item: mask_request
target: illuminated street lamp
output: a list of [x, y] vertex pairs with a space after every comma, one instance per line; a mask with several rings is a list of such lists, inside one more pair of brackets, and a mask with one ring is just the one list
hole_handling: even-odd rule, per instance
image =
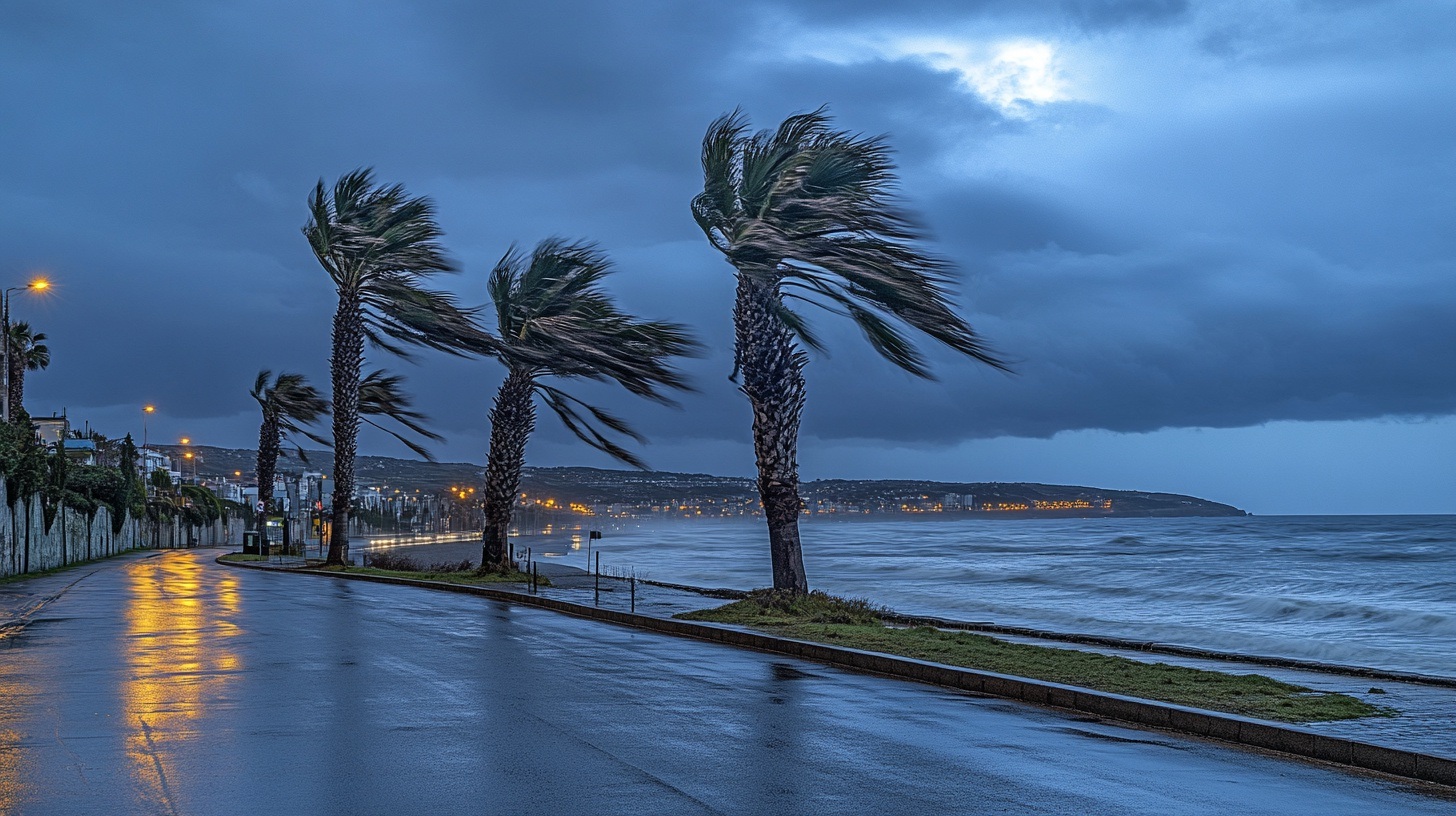
[[147, 418], [156, 411], [155, 406], [149, 404], [142, 407], [143, 417], [143, 428], [144, 432], [143, 437], [143, 451], [147, 450], [148, 446], [147, 435]]
[[25, 286], [6, 288], [3, 293], [3, 335], [4, 349], [3, 362], [4, 366], [3, 381], [3, 413], [3, 420], [9, 422], [11, 408], [9, 399], [10, 383], [10, 359], [11, 353], [10, 330], [10, 292], [25, 291], [41, 292], [50, 288], [50, 284], [45, 278], [36, 278]]

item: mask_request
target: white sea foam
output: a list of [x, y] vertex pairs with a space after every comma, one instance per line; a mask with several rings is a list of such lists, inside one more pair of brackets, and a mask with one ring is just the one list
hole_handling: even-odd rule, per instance
[[[1009, 520], [949, 515], [929, 520], [883, 517], [845, 521], [810, 519], [802, 525], [807, 570], [814, 586], [833, 592], [868, 597], [902, 611], [1231, 650], [1456, 676], [1456, 517], [1269, 517], [1182, 519]], [[631, 523], [608, 531], [601, 545], [602, 563], [650, 570], [656, 579], [691, 584], [748, 588], [770, 583], [766, 538], [761, 519]]]

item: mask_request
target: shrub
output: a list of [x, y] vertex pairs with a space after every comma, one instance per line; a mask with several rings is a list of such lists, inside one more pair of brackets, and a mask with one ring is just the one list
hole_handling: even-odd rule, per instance
[[416, 560], [408, 556], [388, 551], [372, 552], [363, 554], [363, 566], [386, 570], [416, 572], [422, 571], [422, 565]]

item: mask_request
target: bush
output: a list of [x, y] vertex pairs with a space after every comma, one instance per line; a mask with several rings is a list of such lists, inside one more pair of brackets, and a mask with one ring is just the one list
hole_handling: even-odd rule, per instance
[[458, 562], [448, 562], [432, 563], [428, 568], [428, 572], [439, 573], [466, 572], [475, 569], [475, 564], [467, 558]]
[[364, 552], [363, 559], [364, 566], [383, 570], [417, 572], [422, 571], [422, 565], [416, 560], [408, 556], [388, 551], [374, 552]]
[[431, 573], [429, 574], [465, 572], [474, 569], [474, 563], [468, 559], [457, 562], [436, 562], [425, 566], [419, 561], [409, 556], [389, 551], [371, 552], [364, 553], [363, 560], [364, 566], [388, 571]]

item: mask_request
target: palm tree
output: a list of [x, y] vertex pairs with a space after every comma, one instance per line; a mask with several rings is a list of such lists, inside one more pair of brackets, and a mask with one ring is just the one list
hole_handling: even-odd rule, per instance
[[11, 324], [9, 342], [10, 340], [9, 402], [13, 416], [23, 405], [25, 371], [43, 370], [48, 367], [51, 358], [48, 346], [43, 343], [48, 337], [43, 333], [33, 332], [31, 325], [24, 321]]
[[503, 571], [513, 569], [506, 538], [524, 463], [525, 448], [536, 422], [536, 395], [556, 414], [568, 430], [589, 445], [633, 467], [645, 467], [639, 458], [607, 435], [616, 434], [642, 442], [643, 438], [621, 419], [541, 380], [545, 377], [612, 381], [635, 395], [671, 405], [664, 391], [687, 388], [685, 380], [672, 365], [672, 358], [693, 352], [697, 346], [682, 326], [666, 322], [641, 320], [620, 310], [600, 285], [611, 269], [607, 258], [591, 244], [551, 239], [541, 242], [529, 256], [513, 248], [494, 268], [488, 283], [497, 321], [497, 346], [492, 354], [508, 371], [490, 413], [491, 431], [484, 496], [485, 522], [481, 570]]
[[[262, 412], [256, 468], [259, 487], [259, 499], [265, 503], [265, 512], [269, 509], [277, 462], [284, 441], [292, 441], [299, 459], [307, 463], [307, 457], [296, 437], [301, 436], [325, 446], [330, 442], [305, 428], [329, 413], [329, 401], [300, 374], [284, 372], [273, 377], [270, 371], [260, 371], [250, 395], [260, 404]], [[403, 390], [401, 377], [377, 369], [362, 378], [358, 402], [361, 420], [393, 436], [423, 458], [433, 461], [433, 455], [419, 443], [377, 422], [373, 418], [392, 419], [411, 431], [432, 441], [441, 441], [441, 437], [422, 426], [428, 418], [412, 409], [412, 400]]]
[[895, 169], [885, 140], [834, 130], [824, 110], [789, 117], [777, 129], [749, 133], [747, 120], [738, 110], [711, 123], [702, 146], [704, 187], [690, 208], [711, 244], [722, 253], [736, 271], [734, 378], [751, 403], [759, 490], [768, 527], [775, 589], [807, 593], [798, 528], [797, 436], [806, 395], [803, 371], [809, 358], [800, 344], [821, 351], [820, 341], [789, 301], [819, 306], [852, 318], [876, 352], [915, 376], [930, 378], [927, 362], [905, 330], [916, 330], [981, 363], [1008, 370], [952, 307], [947, 291], [949, 267], [915, 248], [920, 232], [894, 199]]
[[328, 443], [304, 427], [315, 423], [328, 412], [329, 403], [316, 388], [308, 383], [302, 374], [283, 372], [275, 376], [267, 369], [259, 372], [250, 394], [258, 403], [262, 411], [256, 465], [256, 475], [259, 488], [259, 500], [263, 505], [263, 512], [259, 517], [266, 516], [271, 509], [272, 495], [277, 463], [283, 441], [291, 436], [301, 457], [304, 453], [295, 436], [301, 435], [322, 444]]
[[454, 271], [436, 239], [441, 235], [430, 199], [408, 196], [402, 186], [375, 185], [371, 170], [361, 169], [345, 175], [329, 190], [320, 179], [309, 200], [310, 218], [303, 230], [315, 255], [337, 288], [338, 304], [333, 321], [331, 367], [336, 481], [333, 524], [327, 563], [337, 565], [345, 562], [360, 417], [360, 385], [366, 339], [383, 350], [408, 358], [406, 346], [422, 346], [462, 355], [483, 350], [489, 345], [467, 311], [461, 310], [450, 295], [421, 288], [422, 282], [436, 274]]

